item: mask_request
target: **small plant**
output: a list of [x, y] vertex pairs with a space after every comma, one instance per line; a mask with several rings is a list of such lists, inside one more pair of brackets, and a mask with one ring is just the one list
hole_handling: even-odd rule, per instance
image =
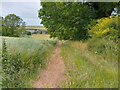
[[3, 39], [2, 48], [2, 65], [3, 75], [2, 86], [3, 84], [3, 88], [5, 84], [7, 87], [8, 84], [9, 78], [10, 80], [9, 75], [9, 63], [8, 56], [7, 47], [5, 39]]
[[2, 48], [2, 55], [3, 61], [7, 60], [7, 47], [5, 39], [3, 39]]

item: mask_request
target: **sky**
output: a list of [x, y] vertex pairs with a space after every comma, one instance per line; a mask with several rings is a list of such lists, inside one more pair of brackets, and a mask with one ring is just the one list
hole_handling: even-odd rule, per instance
[[42, 7], [40, 5], [40, 1], [36, 0], [31, 1], [33, 0], [18, 0], [20, 1], [16, 0], [3, 0], [2, 3], [2, 17], [4, 17], [9, 14], [14, 14], [21, 17], [23, 20], [24, 21], [26, 22], [26, 26], [41, 26], [40, 21], [41, 23], [41, 19], [39, 19], [38, 14], [38, 10]]

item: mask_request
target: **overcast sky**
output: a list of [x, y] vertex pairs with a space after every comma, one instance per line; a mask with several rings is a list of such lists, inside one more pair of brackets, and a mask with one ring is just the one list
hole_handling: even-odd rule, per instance
[[12, 0], [14, 1], [10, 0], [3, 0], [2, 3], [2, 16], [4, 17], [9, 14], [16, 14], [16, 15], [21, 17], [26, 23], [27, 26], [37, 26], [42, 25], [40, 23], [41, 21], [38, 17], [38, 11], [40, 8], [40, 2], [37, 0], [29, 1], [31, 0], [21, 0], [21, 2], [20, 2], [17, 0]]

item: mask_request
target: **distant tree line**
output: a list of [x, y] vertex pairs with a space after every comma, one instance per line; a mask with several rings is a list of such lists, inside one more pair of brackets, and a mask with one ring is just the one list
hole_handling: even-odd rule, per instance
[[42, 7], [39, 11], [39, 16], [42, 20], [42, 24], [48, 29], [48, 33], [49, 33], [51, 37], [58, 37], [59, 39], [70, 40], [84, 40], [88, 38], [89, 37], [88, 30], [87, 26], [92, 22], [95, 20], [99, 19], [103, 17], [109, 17], [111, 14], [113, 9], [118, 6], [118, 3], [116, 2], [84, 2], [86, 3], [78, 2], [45, 2], [41, 2]]
[[7, 15], [4, 19], [3, 16], [1, 19], [2, 23], [1, 27], [2, 25], [2, 32], [1, 30], [2, 36], [6, 36], [19, 37], [21, 33], [24, 29], [25, 23], [22, 18], [19, 18], [21, 17], [14, 15], [16, 14], [11, 14]]

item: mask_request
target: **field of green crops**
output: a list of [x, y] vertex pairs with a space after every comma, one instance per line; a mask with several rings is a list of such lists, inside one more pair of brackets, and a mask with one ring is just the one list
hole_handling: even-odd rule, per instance
[[32, 81], [32, 79], [35, 79], [37, 74], [41, 70], [47, 65], [48, 59], [51, 55], [55, 45], [57, 41], [55, 40], [44, 40], [29, 38], [23, 38], [5, 37], [0, 37], [2, 40], [0, 43], [4, 44], [1, 46], [3, 46], [1, 51], [3, 51], [2, 56], [3, 56], [2, 61], [2, 68], [4, 72], [2, 76], [3, 76], [3, 80], [2, 85], [4, 87], [8, 87], [10, 88], [15, 87], [19, 88], [18, 87], [26, 88], [24, 87], [31, 87], [30, 85]]
[[33, 29], [42, 30], [46, 30], [46, 28], [42, 26], [26, 26], [25, 29], [31, 30], [31, 29], [35, 30]]

